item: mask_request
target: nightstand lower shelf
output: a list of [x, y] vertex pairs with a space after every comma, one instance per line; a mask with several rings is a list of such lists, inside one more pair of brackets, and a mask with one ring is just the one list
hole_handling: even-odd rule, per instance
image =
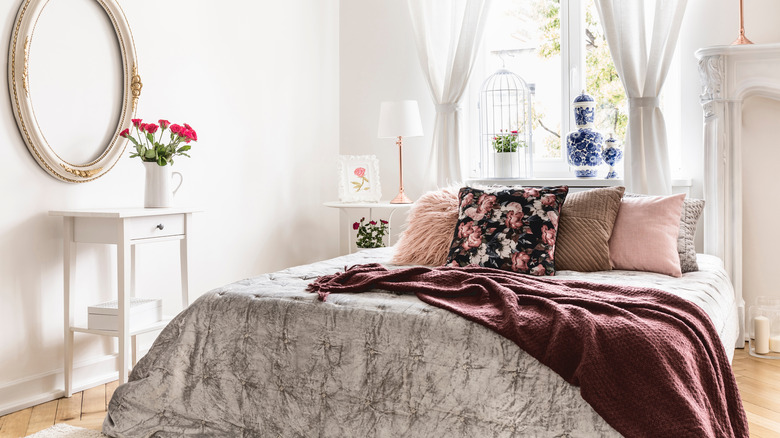
[[[160, 330], [166, 326], [173, 318], [169, 316], [164, 316], [163, 319], [155, 323], [147, 325], [137, 329], [128, 331], [131, 337], [139, 334]], [[115, 330], [100, 330], [74, 326], [69, 328], [72, 332], [85, 333], [104, 336], [119, 337], [119, 331]]]

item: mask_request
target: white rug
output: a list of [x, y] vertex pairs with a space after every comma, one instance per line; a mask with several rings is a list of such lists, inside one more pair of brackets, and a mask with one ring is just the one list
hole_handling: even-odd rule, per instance
[[60, 423], [31, 435], [25, 438], [101, 438], [106, 436], [99, 431], [86, 429], [72, 426], [62, 423]]

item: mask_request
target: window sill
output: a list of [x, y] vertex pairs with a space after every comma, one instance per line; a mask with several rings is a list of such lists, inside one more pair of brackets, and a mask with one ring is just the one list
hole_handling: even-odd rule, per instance
[[[592, 188], [597, 187], [611, 187], [624, 185], [624, 179], [585, 178], [567, 177], [560, 177], [556, 178], [486, 178], [470, 179], [466, 180], [466, 184], [499, 185], [505, 185], [509, 186], [513, 185], [530, 186], [549, 186], [566, 185], [570, 187]], [[692, 184], [691, 179], [686, 179], [673, 179], [672, 184], [673, 188], [689, 188]]]

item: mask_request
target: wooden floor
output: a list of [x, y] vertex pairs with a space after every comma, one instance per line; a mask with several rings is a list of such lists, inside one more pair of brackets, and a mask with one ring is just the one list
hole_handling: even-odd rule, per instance
[[[108, 403], [118, 383], [113, 382], [75, 394], [70, 398], [62, 398], [0, 417], [0, 438], [16, 438], [25, 436], [62, 422], [81, 427], [99, 430], [105, 416]], [[749, 356], [746, 348], [735, 350], [733, 370], [737, 380], [749, 423], [751, 437], [768, 438], [766, 437], [780, 438], [780, 360], [759, 359]]]
[[739, 387], [740, 393], [749, 423], [750, 437], [780, 437], [780, 360], [766, 359], [761, 359], [749, 356], [747, 345], [745, 349], [736, 349], [732, 367]]
[[56, 423], [65, 423], [75, 426], [96, 430], [100, 430], [106, 414], [108, 404], [117, 386], [117, 381], [75, 393], [71, 398], [62, 398], [9, 414], [0, 418], [0, 438], [18, 438], [34, 433], [52, 426]]

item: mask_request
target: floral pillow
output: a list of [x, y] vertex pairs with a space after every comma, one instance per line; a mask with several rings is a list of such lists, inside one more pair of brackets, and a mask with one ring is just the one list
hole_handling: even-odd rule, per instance
[[459, 266], [476, 265], [535, 275], [554, 275], [554, 253], [559, 214], [568, 191], [567, 185], [557, 187], [483, 190], [469, 187], [461, 188], [459, 192], [458, 220], [447, 259], [447, 266]]

